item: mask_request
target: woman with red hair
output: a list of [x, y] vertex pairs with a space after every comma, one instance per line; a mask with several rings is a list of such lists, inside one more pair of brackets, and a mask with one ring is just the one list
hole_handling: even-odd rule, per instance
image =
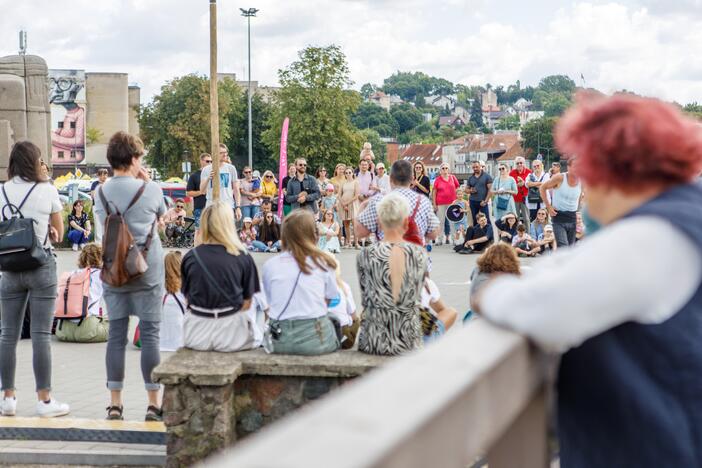
[[[474, 308], [490, 320], [527, 335], [543, 348], [563, 353], [558, 376], [558, 428], [562, 468], [605, 466], [702, 466], [702, 253], [702, 185], [697, 179], [702, 169], [702, 128], [674, 107], [654, 99], [619, 95], [612, 97], [583, 97], [561, 120], [556, 130], [556, 143], [563, 154], [577, 155], [573, 165], [582, 181], [588, 212], [603, 228], [571, 249], [565, 249], [540, 262], [523, 278], [505, 275], [493, 278], [472, 299]], [[529, 300], [538, 296], [550, 298], [547, 302]]]

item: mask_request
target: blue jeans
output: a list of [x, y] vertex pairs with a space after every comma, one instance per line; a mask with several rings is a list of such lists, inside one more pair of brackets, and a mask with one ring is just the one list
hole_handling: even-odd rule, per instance
[[478, 220], [476, 219], [478, 212], [482, 212], [487, 218], [489, 224], [490, 220], [489, 209], [487, 202], [484, 206], [481, 206], [481, 201], [469, 200], [470, 209], [473, 219], [473, 224], [476, 225]]
[[2, 303], [0, 346], [0, 375], [3, 390], [15, 390], [16, 350], [28, 301], [31, 313], [31, 334], [33, 358], [33, 367], [37, 391], [51, 389], [51, 371], [52, 367], [51, 350], [51, 332], [55, 307], [57, 282], [56, 269], [56, 262], [52, 255], [45, 264], [34, 270], [22, 272], [3, 272], [0, 282], [0, 295]]
[[565, 223], [559, 222], [553, 222], [552, 224], [558, 248], [571, 246], [575, 244], [576, 236], [576, 222], [569, 222]]
[[253, 240], [249, 248], [249, 249], [254, 251], [255, 252], [266, 252], [269, 250], [267, 246], [267, 245], [262, 242], [257, 240]]
[[259, 210], [259, 206], [251, 205], [247, 206], [242, 206], [240, 207], [242, 212], [242, 219], [248, 217], [252, 218], [253, 219], [256, 214], [257, 214]]
[[199, 208], [197, 208], [193, 210], [194, 224], [196, 228], [200, 228], [200, 222], [201, 216], [203, 209]]
[[73, 244], [83, 244], [88, 242], [88, 237], [82, 232], [74, 229], [70, 229], [67, 235], [68, 240]]
[[[106, 351], [107, 388], [111, 390], [122, 390], [124, 385], [126, 344], [128, 340], [129, 317], [110, 321]], [[141, 344], [141, 351], [140, 355], [142, 376], [147, 391], [160, 389], [160, 385], [152, 381], [152, 371], [160, 362], [160, 340], [159, 336], [160, 328], [160, 322], [139, 320], [139, 324]]]

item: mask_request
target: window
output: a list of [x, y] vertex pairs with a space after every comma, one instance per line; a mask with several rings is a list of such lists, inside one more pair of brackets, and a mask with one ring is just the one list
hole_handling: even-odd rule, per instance
[[64, 159], [64, 151], [59, 151], [58, 154], [58, 158], [60, 159]]
[[74, 121], [72, 122], [70, 122], [70, 127], [71, 129], [75, 129], [76, 127], [76, 122]]
[[76, 157], [76, 151], [71, 151], [70, 153], [70, 157], [71, 159], [75, 159]]
[[63, 129], [64, 126], [64, 122], [63, 121], [59, 121], [58, 123], [58, 127], [59, 129]]

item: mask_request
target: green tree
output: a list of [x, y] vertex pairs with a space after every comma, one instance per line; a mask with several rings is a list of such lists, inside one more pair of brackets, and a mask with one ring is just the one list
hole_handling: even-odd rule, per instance
[[364, 100], [368, 100], [370, 96], [375, 93], [377, 89], [376, 86], [370, 83], [366, 83], [361, 87], [360, 92]]
[[693, 102], [688, 104], [683, 107], [683, 111], [695, 118], [699, 120], [702, 120], [702, 104], [698, 104], [697, 102]]
[[562, 115], [568, 107], [570, 107], [572, 100], [564, 95], [560, 93], [553, 93], [551, 94], [547, 94], [545, 98], [542, 100], [543, 104], [543, 108], [545, 112], [545, 117], [557, 117]]
[[511, 115], [500, 119], [496, 126], [496, 130], [519, 130], [521, 126], [519, 116], [515, 114], [516, 115]]
[[534, 157], [539, 154], [543, 154], [547, 158], [547, 162], [559, 159], [558, 153], [554, 146], [553, 135], [553, 131], [558, 119], [555, 117], [544, 117], [544, 118], [533, 120], [525, 124], [521, 130], [521, 134], [523, 141], [523, 147]]
[[[248, 164], [248, 102], [247, 93], [245, 89], [238, 97], [228, 118], [228, 124], [230, 133], [229, 137], [225, 142], [229, 148], [232, 161], [237, 168], [242, 168]], [[266, 103], [259, 95], [255, 94], [252, 97], [252, 157], [254, 168], [262, 172], [268, 169], [277, 171], [278, 157], [273, 158], [269, 149], [262, 140], [262, 134], [268, 128], [271, 109], [271, 105]]]
[[394, 118], [399, 126], [399, 130], [401, 133], [405, 133], [423, 123], [422, 113], [414, 107], [409, 104], [403, 104], [392, 107], [390, 113]]
[[452, 94], [454, 91], [454, 85], [450, 81], [440, 78], [429, 76], [421, 72], [401, 72], [399, 71], [384, 80], [383, 89], [387, 94], [395, 94], [400, 96], [403, 100], [414, 102], [418, 94], [425, 96], [436, 94]]
[[470, 122], [477, 128], [482, 128], [484, 125], [482, 110], [482, 105], [481, 101], [480, 96], [476, 96], [478, 97], [473, 98], [473, 102], [471, 106], [470, 118]]
[[[181, 175], [181, 162], [186, 151], [190, 154], [191, 162], [196, 163], [199, 154], [210, 150], [209, 81], [206, 77], [192, 74], [168, 81], [151, 103], [140, 108], [138, 119], [140, 124], [141, 134], [148, 151], [147, 161], [161, 173], [166, 176]], [[218, 91], [220, 130], [220, 141], [228, 141], [230, 130], [227, 124], [235, 104], [242, 92], [233, 80], [225, 79], [219, 83]]]
[[372, 129], [384, 137], [391, 137], [396, 136], [399, 131], [399, 125], [393, 116], [386, 110], [372, 103], [365, 102], [361, 104], [356, 112], [351, 115], [351, 122], [359, 129]]
[[572, 79], [565, 75], [551, 75], [543, 78], [540, 82], [538, 86], [539, 89], [548, 93], [560, 93], [567, 96], [572, 95], [576, 87], [575, 83]]
[[340, 47], [333, 45], [325, 47], [308, 47], [299, 52], [299, 59], [286, 68], [278, 72], [281, 88], [278, 93], [268, 121], [269, 127], [263, 132], [262, 139], [275, 156], [279, 153], [281, 129], [284, 118], [289, 116], [290, 126], [288, 141], [288, 158], [305, 157], [312, 168], [320, 165], [333, 166], [340, 162], [356, 162], [363, 142], [361, 135], [351, 122], [350, 117], [358, 108], [362, 99], [358, 92], [347, 90], [351, 83], [346, 58]]

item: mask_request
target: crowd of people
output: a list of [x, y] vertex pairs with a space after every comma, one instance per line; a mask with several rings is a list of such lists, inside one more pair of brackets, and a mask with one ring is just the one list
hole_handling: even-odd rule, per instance
[[[501, 164], [494, 179], [477, 160], [472, 174], [462, 186], [444, 163], [432, 184], [421, 162], [396, 161], [387, 175], [383, 164], [375, 164], [371, 147], [364, 145], [357, 169], [339, 163], [330, 179], [324, 167], [309, 175], [305, 159], [296, 159], [283, 183], [283, 222], [276, 213], [278, 197], [275, 175], [267, 170], [262, 178], [247, 167], [241, 180], [221, 147], [220, 198], [214, 200], [210, 156], [204, 153], [187, 195], [197, 198], [195, 247], [184, 254], [164, 251], [157, 233], [164, 220], [179, 220], [179, 215], [168, 217], [161, 191], [142, 166], [143, 145], [137, 137], [121, 132], [112, 136], [106, 153], [115, 176], [94, 188], [96, 224], [104, 225], [103, 244], [83, 246], [77, 270], [61, 277], [59, 285], [51, 243], [60, 241], [64, 225], [57, 191], [46, 180], [37, 146], [24, 141], [13, 146], [3, 191], [1, 232], [31, 231], [32, 249], [0, 256], [1, 280], [0, 376], [3, 394], [0, 413], [12, 417], [17, 406], [14, 384], [17, 342], [27, 301], [32, 309], [32, 338], [38, 414], [47, 418], [69, 413], [69, 406], [52, 398], [50, 341], [55, 315], [59, 320], [59, 340], [76, 341], [106, 340], [107, 419], [122, 420], [125, 355], [130, 315], [139, 318], [142, 375], [149, 403], [144, 417], [148, 422], [162, 419], [158, 387], [151, 375], [163, 352], [181, 347], [227, 352], [263, 347], [269, 353], [319, 355], [356, 346], [361, 353], [396, 355], [413, 351], [442, 336], [457, 321], [457, 311], [445, 304], [432, 277], [428, 246], [454, 242], [459, 253], [481, 252], [471, 276], [471, 309], [492, 322], [527, 335], [544, 349], [561, 353], [558, 386], [558, 428], [562, 462], [574, 466], [600, 466], [612, 461], [628, 466], [646, 466], [650, 460], [666, 460], [677, 466], [697, 466], [702, 420], [695, 398], [701, 390], [702, 232], [701, 211], [702, 132], [676, 109], [656, 100], [621, 96], [582, 100], [559, 122], [555, 142], [568, 158], [566, 171], [555, 164], [547, 174], [540, 159], [529, 170], [520, 158], [511, 171]], [[346, 247], [363, 245], [356, 262], [362, 307], [357, 307], [334, 254]], [[602, 231], [580, 246], [534, 264], [528, 274], [522, 274], [519, 256], [534, 256], [571, 246], [584, 236], [586, 223]], [[90, 231], [81, 205], [74, 205], [69, 223], [77, 232], [71, 240], [81, 247]], [[249, 251], [274, 252], [259, 271]], [[73, 297], [86, 297], [81, 314], [70, 311]], [[665, 136], [676, 135], [679, 145], [660, 145]], [[56, 306], [56, 288], [63, 288], [62, 305]], [[629, 427], [648, 427], [645, 436]], [[673, 248], [657, 248], [659, 238]], [[598, 437], [616, 430], [618, 438]]]

